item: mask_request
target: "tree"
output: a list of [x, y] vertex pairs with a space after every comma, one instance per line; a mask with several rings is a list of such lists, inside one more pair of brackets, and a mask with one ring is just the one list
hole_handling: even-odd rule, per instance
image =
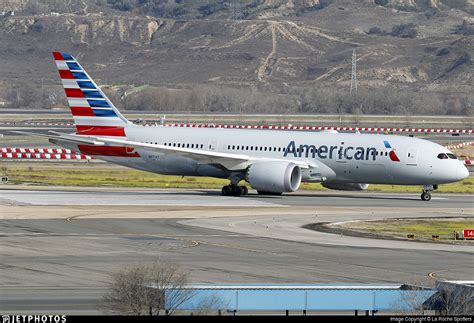
[[101, 306], [107, 310], [114, 313], [140, 315], [148, 314], [151, 315], [159, 315], [161, 310], [165, 310], [168, 315], [173, 314], [178, 307], [193, 297], [193, 291], [185, 288], [188, 281], [188, 274], [180, 269], [178, 265], [170, 262], [159, 262], [157, 261], [149, 265], [141, 265], [123, 270], [112, 275], [112, 279], [108, 293], [104, 295]]
[[210, 315], [214, 314], [219, 310], [224, 310], [229, 308], [229, 304], [221, 297], [217, 293], [213, 293], [203, 298], [198, 301], [197, 305], [194, 310], [193, 315]]
[[382, 28], [376, 27], [371, 27], [368, 32], [368, 34], [382, 35], [384, 32], [380, 29]]
[[439, 281], [435, 283], [438, 291], [423, 305], [427, 308], [433, 309], [439, 312], [440, 315], [472, 315], [474, 312], [474, 290], [469, 286], [452, 282], [445, 282]]
[[397, 25], [392, 27], [391, 36], [405, 38], [416, 38], [417, 34], [416, 25], [412, 23], [407, 23], [409, 24], [403, 24]]

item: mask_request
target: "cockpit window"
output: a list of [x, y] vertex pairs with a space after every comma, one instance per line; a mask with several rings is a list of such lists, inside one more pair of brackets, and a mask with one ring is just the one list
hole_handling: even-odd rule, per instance
[[457, 159], [457, 158], [454, 154], [450, 153], [447, 153], [447, 156], [451, 159]]
[[439, 154], [438, 154], [437, 158], [440, 159], [448, 159], [448, 157], [445, 153], [441, 153]]

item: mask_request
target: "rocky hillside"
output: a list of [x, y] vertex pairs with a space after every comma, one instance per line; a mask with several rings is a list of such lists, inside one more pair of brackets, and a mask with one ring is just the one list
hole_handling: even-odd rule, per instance
[[409, 93], [432, 93], [441, 100], [440, 107], [447, 102], [455, 102], [457, 113], [472, 113], [472, 101], [474, 42], [473, 0], [334, 0], [190, 1], [184, 0], [150, 1], [87, 0], [77, 1], [47, 0], [3, 0], [0, 9], [7, 12], [0, 20], [0, 101], [13, 102], [23, 95], [22, 88], [38, 92], [38, 97], [25, 105], [40, 104], [38, 100], [57, 102], [62, 100], [55, 69], [50, 53], [53, 49], [73, 53], [93, 76], [103, 84], [113, 85], [120, 97], [152, 88], [172, 88], [192, 91], [203, 85], [218, 92], [247, 90], [280, 97], [291, 96], [288, 105], [297, 104], [296, 110], [290, 107], [291, 112], [302, 111], [304, 92], [316, 89], [329, 89], [342, 93], [349, 93], [352, 51], [356, 48], [358, 90], [363, 91], [405, 91]]

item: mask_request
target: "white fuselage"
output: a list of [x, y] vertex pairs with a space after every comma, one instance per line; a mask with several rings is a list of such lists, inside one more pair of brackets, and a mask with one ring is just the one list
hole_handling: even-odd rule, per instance
[[[458, 181], [466, 178], [469, 174], [465, 166], [457, 159], [441, 159], [437, 157], [440, 153], [451, 153], [448, 149], [429, 141], [415, 138], [390, 135], [292, 131], [177, 127], [158, 126], [154, 127], [136, 126], [126, 126], [127, 140], [145, 143], [244, 155], [254, 157], [292, 161], [304, 161], [315, 166], [303, 170], [302, 181], [316, 182], [321, 181], [347, 183], [421, 185], [440, 184]], [[232, 172], [245, 172], [243, 168], [230, 170], [215, 162], [207, 163], [174, 154], [159, 153], [143, 149], [132, 150], [135, 157], [94, 156], [98, 158], [122, 165], [160, 174], [191, 176], [208, 176], [228, 179]]]

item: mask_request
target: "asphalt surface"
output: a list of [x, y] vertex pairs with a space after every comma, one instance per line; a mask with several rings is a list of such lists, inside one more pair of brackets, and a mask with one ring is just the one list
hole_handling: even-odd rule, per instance
[[222, 197], [219, 190], [185, 190], [163, 189], [135, 189], [91, 188], [76, 188], [65, 190], [61, 189], [49, 188], [39, 190], [33, 189], [25, 189], [15, 190], [13, 185], [1, 191], [0, 200], [11, 200], [15, 203], [19, 203], [35, 205], [139, 205], [220, 206], [246, 206], [250, 207], [257, 206], [317, 207], [325, 206], [332, 207], [384, 207], [397, 209], [402, 208], [445, 208], [468, 209], [474, 206], [472, 195], [466, 194], [441, 194], [436, 192], [432, 192], [432, 198], [430, 202], [424, 202], [420, 200], [421, 188], [419, 193], [382, 193], [366, 191], [360, 192], [320, 191], [316, 192], [302, 191], [281, 196], [261, 196], [252, 191], [246, 197]]
[[35, 313], [98, 314], [102, 313], [98, 305], [110, 279], [110, 274], [129, 266], [161, 259], [177, 262], [189, 272], [192, 283], [407, 283], [431, 286], [436, 279], [473, 280], [474, 248], [460, 245], [367, 239], [315, 232], [300, 227], [308, 223], [408, 217], [473, 217], [473, 200], [471, 195], [435, 194], [431, 202], [422, 202], [417, 194], [348, 193], [326, 192], [293, 194], [281, 197], [263, 197], [252, 195], [243, 198], [223, 197], [213, 190], [135, 190], [95, 188], [40, 189], [0, 190], [0, 312], [5, 313]]

